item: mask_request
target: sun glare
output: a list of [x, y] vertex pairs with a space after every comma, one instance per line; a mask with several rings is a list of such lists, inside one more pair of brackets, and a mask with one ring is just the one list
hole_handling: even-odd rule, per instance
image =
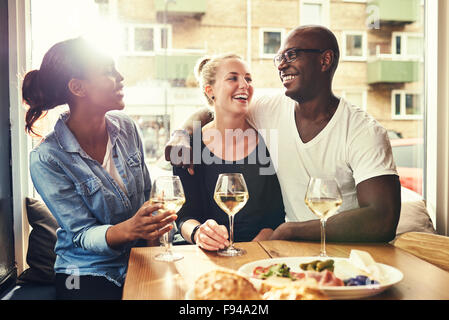
[[33, 67], [38, 68], [45, 52], [55, 43], [64, 40], [81, 36], [90, 41], [97, 49], [106, 53], [114, 58], [118, 57], [121, 41], [121, 29], [118, 23], [112, 18], [106, 17], [104, 18], [100, 15], [98, 5], [92, 0], [31, 0], [31, 22], [33, 29], [32, 41], [33, 43], [33, 50], [32, 55]]

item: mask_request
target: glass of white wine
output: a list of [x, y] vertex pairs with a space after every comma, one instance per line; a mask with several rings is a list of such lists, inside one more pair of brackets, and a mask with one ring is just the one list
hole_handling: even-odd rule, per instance
[[217, 253], [222, 256], [239, 256], [245, 254], [245, 250], [234, 247], [233, 235], [234, 231], [234, 215], [238, 212], [245, 206], [248, 200], [249, 196], [245, 180], [242, 174], [238, 173], [228, 173], [224, 174], [220, 174], [217, 181], [214, 193], [214, 199], [218, 205], [224, 212], [228, 214], [229, 219], [230, 245], [226, 249], [220, 250]]
[[326, 233], [325, 228], [327, 219], [336, 213], [342, 203], [342, 196], [338, 184], [334, 178], [316, 178], [312, 177], [310, 178], [305, 198], [305, 202], [312, 212], [320, 218], [321, 224], [321, 246], [320, 257], [327, 257], [325, 246], [325, 239]]
[[[172, 210], [176, 213], [179, 211], [185, 202], [185, 196], [181, 181], [178, 176], [162, 176], [155, 179], [153, 183], [150, 195], [150, 202], [153, 204], [162, 204], [164, 210]], [[173, 236], [176, 231], [176, 225], [173, 221], [173, 229], [161, 236], [160, 241], [165, 246], [165, 251], [155, 256], [155, 259], [159, 261], [165, 261], [170, 262], [179, 260], [183, 258], [182, 254], [172, 252], [172, 246]]]

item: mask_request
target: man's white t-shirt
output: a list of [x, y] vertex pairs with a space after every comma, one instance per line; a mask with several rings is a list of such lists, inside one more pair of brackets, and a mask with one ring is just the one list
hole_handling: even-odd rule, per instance
[[380, 124], [365, 111], [351, 104], [342, 97], [335, 113], [324, 129], [313, 139], [306, 143], [302, 141], [296, 127], [294, 111], [296, 102], [281, 93], [275, 95], [255, 97], [249, 110], [249, 119], [253, 123], [265, 140], [267, 146], [279, 180], [286, 212], [286, 221], [305, 221], [317, 218], [305, 204], [304, 199], [310, 177], [319, 177], [332, 176], [336, 178], [342, 193], [343, 202], [338, 212], [359, 208], [356, 191], [357, 184], [365, 180], [382, 175], [397, 175], [396, 169], [387, 132]]

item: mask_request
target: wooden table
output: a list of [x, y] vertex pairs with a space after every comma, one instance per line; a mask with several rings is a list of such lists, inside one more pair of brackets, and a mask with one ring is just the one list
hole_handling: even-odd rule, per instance
[[[320, 249], [320, 243], [313, 242], [275, 241], [270, 241], [237, 243], [236, 246], [246, 250], [248, 254], [237, 257], [221, 257], [213, 252], [207, 252], [193, 245], [174, 246], [174, 251], [183, 254], [184, 258], [175, 262], [161, 262], [154, 260], [154, 256], [164, 249], [160, 247], [133, 248], [130, 255], [128, 271], [123, 292], [123, 300], [181, 300], [185, 298], [185, 294], [193, 285], [196, 278], [201, 274], [219, 267], [224, 267], [236, 270], [246, 263], [261, 259], [295, 256], [316, 256]], [[352, 248], [369, 252], [375, 261], [395, 267], [402, 271], [404, 277], [401, 282], [378, 295], [369, 299], [414, 300], [449, 300], [449, 273], [402, 250], [387, 244], [337, 244], [327, 243], [326, 248], [328, 255], [336, 257], [348, 257]]]

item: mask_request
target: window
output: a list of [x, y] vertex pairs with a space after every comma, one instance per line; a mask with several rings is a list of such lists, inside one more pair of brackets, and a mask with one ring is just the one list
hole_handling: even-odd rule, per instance
[[422, 34], [407, 33], [403, 33], [393, 32], [392, 35], [392, 54], [397, 57], [405, 58], [409, 58], [422, 59], [424, 51], [423, 42], [423, 38]]
[[329, 0], [301, 0], [300, 5], [300, 25], [308, 25], [310, 24], [327, 26], [329, 23]]
[[397, 120], [399, 119], [404, 120], [411, 119], [422, 119], [423, 109], [423, 100], [421, 94], [397, 90], [392, 90], [392, 118]]
[[171, 46], [171, 27], [166, 28], [160, 25], [126, 25], [123, 30], [122, 39], [123, 46], [122, 50], [125, 55], [151, 55], [163, 49], [169, 49]]
[[360, 90], [356, 89], [354, 90], [348, 90], [342, 91], [341, 96], [342, 97], [352, 104], [357, 106], [365, 110], [366, 110], [367, 98], [367, 91], [365, 90]]
[[[145, 115], [139, 114], [135, 115], [131, 114], [131, 118], [133, 118], [138, 125], [141, 130], [144, 145], [144, 149], [146, 156], [146, 161], [148, 165], [157, 161], [163, 154], [163, 149], [167, 140], [169, 134], [170, 128], [170, 121], [169, 116], [159, 115]], [[168, 133], [165, 129], [166, 125], [168, 128]]]
[[269, 29], [263, 28], [265, 29], [260, 29], [260, 56], [263, 58], [267, 58], [272, 59], [279, 49], [282, 42], [284, 38], [284, 29]]
[[[11, 179], [14, 167], [12, 167], [10, 149], [11, 151], [11, 144], [10, 125], [12, 116], [10, 108], [10, 99], [8, 95], [10, 88], [9, 77], [8, 72], [1, 71], [0, 76], [0, 111], [2, 115], [0, 118], [0, 145], [3, 152], [0, 153], [0, 199], [1, 199], [0, 212], [0, 298], [4, 292], [16, 279], [16, 265], [15, 252], [15, 248], [20, 247], [19, 244], [15, 246], [14, 241], [14, 226], [13, 199], [14, 191]], [[0, 36], [0, 46], [2, 49], [0, 52], [0, 70], [8, 70], [8, 22], [8, 10], [4, 10], [5, 6], [3, 2], [0, 6]]]
[[342, 59], [349, 61], [366, 61], [366, 53], [367, 49], [366, 38], [366, 32], [351, 32], [345, 31], [347, 32], [343, 32], [343, 38], [341, 52], [342, 50]]
[[109, 0], [95, 0], [95, 2], [98, 7], [98, 11], [100, 16], [108, 16], [110, 12], [110, 7]]

